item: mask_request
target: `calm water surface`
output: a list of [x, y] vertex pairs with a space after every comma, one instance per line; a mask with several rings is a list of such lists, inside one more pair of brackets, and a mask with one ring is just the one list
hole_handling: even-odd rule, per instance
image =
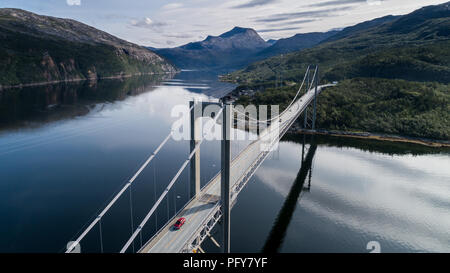
[[[174, 105], [185, 104], [194, 97], [208, 98], [219, 97], [233, 89], [234, 85], [217, 82], [215, 73], [183, 72], [172, 78], [148, 77], [118, 81], [104, 81], [94, 85], [87, 84], [18, 89], [0, 92], [0, 252], [53, 252], [64, 251], [66, 243], [75, 237], [148, 157], [168, 133], [175, 118], [169, 114]], [[288, 136], [283, 140], [278, 151], [272, 153], [242, 192], [232, 212], [231, 248], [233, 252], [277, 251], [282, 252], [368, 252], [366, 246], [369, 241], [379, 241], [382, 252], [450, 252], [450, 157], [448, 151], [432, 149], [414, 145], [329, 137], [306, 137], [303, 145], [303, 136]], [[102, 221], [103, 251], [118, 251], [167, 184], [189, 154], [189, 142], [171, 140], [136, 181], [131, 190], [124, 195]], [[147, 239], [183, 206], [188, 199], [188, 170], [186, 170], [155, 216], [150, 219], [143, 232], [143, 242]], [[219, 171], [220, 142], [204, 142], [201, 151], [202, 185]], [[100, 252], [99, 230], [97, 226], [81, 243], [82, 251]], [[234, 155], [245, 147], [245, 142], [235, 142], [233, 148]], [[207, 241], [203, 244], [206, 251], [217, 252], [216, 247]], [[309, 160], [302, 163], [303, 146]], [[135, 250], [140, 246], [139, 240], [135, 244]]]

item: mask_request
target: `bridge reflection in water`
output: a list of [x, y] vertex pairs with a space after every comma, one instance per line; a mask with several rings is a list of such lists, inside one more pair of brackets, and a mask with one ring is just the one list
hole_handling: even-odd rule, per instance
[[[319, 70], [317, 64], [313, 70], [309, 65], [296, 95], [282, 113], [267, 120], [261, 120], [248, 117], [248, 121], [257, 124], [269, 122], [269, 126], [260, 132], [257, 139], [249, 144], [239, 155], [232, 159], [231, 154], [230, 136], [231, 132], [230, 122], [235, 119], [234, 114], [239, 112], [230, 105], [219, 102], [208, 102], [218, 105], [220, 110], [213, 119], [214, 123], [221, 117], [223, 119], [222, 126], [221, 171], [202, 188], [200, 189], [198, 164], [191, 164], [197, 160], [203, 139], [192, 141], [189, 155], [161, 195], [136, 228], [132, 219], [131, 224], [132, 234], [119, 252], [135, 251], [135, 242], [142, 246], [137, 252], [193, 252], [202, 251], [201, 246], [204, 239], [211, 236], [210, 232], [220, 219], [223, 227], [222, 231], [221, 246], [223, 252], [229, 252], [230, 228], [230, 210], [235, 203], [239, 194], [276, 144], [284, 135], [301, 114], [304, 113], [304, 126], [315, 130], [316, 105], [317, 97], [323, 89], [335, 84], [319, 85]], [[164, 199], [169, 202], [169, 193], [175, 183], [189, 164], [191, 168], [191, 189], [195, 188], [195, 194], [189, 202], [171, 218], [163, 225], [145, 244], [142, 234], [143, 229], [152, 217], [157, 217], [157, 210], [160, 204], [164, 204]], [[153, 159], [172, 136], [175, 130], [172, 130], [134, 175], [78, 237], [75, 241], [69, 243], [66, 252], [72, 252], [79, 243], [95, 226], [99, 226], [101, 251], [103, 252], [102, 225], [102, 219], [109, 210], [126, 191], [130, 191], [130, 201], [131, 199], [131, 187], [134, 181]], [[195, 126], [196, 122], [195, 113], [195, 105], [203, 105], [203, 103], [192, 103], [190, 108], [191, 114], [191, 139], [195, 140]], [[171, 227], [178, 217], [185, 217], [188, 224], [182, 229], [176, 232], [172, 232]], [[306, 169], [308, 160], [312, 160], [316, 146], [311, 146], [304, 160]], [[312, 108], [312, 118], [308, 114], [308, 107]], [[133, 209], [130, 204], [130, 215], [133, 220]], [[216, 199], [201, 198], [207, 195]], [[307, 170], [304, 175], [306, 178]]]
[[[263, 253], [274, 253], [279, 252], [280, 247], [281, 247], [286, 234], [286, 232], [291, 221], [299, 199], [302, 192], [309, 192], [311, 185], [312, 170], [314, 157], [317, 149], [317, 145], [314, 140], [314, 135], [309, 136], [312, 138], [309, 147], [306, 147], [305, 140], [306, 142], [306, 135], [303, 135], [302, 156], [301, 167], [294, 182], [278, 215], [266, 241], [262, 250]], [[308, 182], [306, 186], [305, 185], [306, 179]]]

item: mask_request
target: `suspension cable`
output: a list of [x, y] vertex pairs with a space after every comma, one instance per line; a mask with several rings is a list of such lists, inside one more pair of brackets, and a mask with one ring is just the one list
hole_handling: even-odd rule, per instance
[[[171, 181], [167, 187], [161, 195], [157, 201], [152, 207], [141, 223], [130, 238], [129, 239], [121, 250], [120, 253], [124, 253], [128, 248], [130, 245], [141, 231], [143, 227], [155, 211], [161, 202], [165, 197], [183, 171], [194, 155], [199, 149], [205, 138], [202, 138], [195, 147], [189, 155], [188, 159], [183, 163], [181, 167]], [[216, 115], [217, 116], [213, 119], [215, 123], [216, 122], [223, 110], [223, 107]]]
[[[305, 81], [310, 69], [310, 66], [308, 66], [303, 80], [294, 98], [288, 106], [282, 113], [277, 116], [270, 119], [264, 120], [259, 120], [252, 117], [248, 116], [249, 120], [251, 119], [255, 121], [256, 122], [261, 123], [265, 122], [272, 121], [279, 118], [282, 115], [290, 108], [295, 101], [299, 94], [305, 82]], [[316, 75], [317, 70], [317, 66], [314, 73], [313, 79], [311, 82], [310, 88], [312, 85], [312, 83]], [[242, 111], [234, 109], [234, 111], [235, 111], [246, 116], [247, 116], [245, 112], [244, 114]]]
[[[133, 232], [134, 228], [133, 210], [133, 208], [132, 189], [133, 188], [129, 187], [129, 193], [130, 209], [130, 219], [131, 229], [131, 233]], [[133, 242], [133, 244], [133, 250], [134, 252], [134, 248], [135, 246]]]
[[[172, 129], [170, 132], [157, 148], [148, 158], [144, 163], [127, 183], [123, 187], [114, 197], [108, 204], [101, 212], [91, 223], [84, 231], [72, 244], [68, 249], [67, 247], [66, 253], [70, 253], [80, 242], [87, 234], [100, 220], [122, 195], [131, 185], [135, 180], [156, 156], [162, 148], [168, 141], [172, 137], [175, 130], [180, 128], [182, 125], [180, 123], [179, 127]], [[194, 108], [194, 104], [189, 110], [190, 112]]]

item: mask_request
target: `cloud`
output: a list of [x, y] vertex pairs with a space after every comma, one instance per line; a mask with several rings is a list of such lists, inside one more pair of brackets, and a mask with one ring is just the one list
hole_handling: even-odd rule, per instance
[[81, 0], [66, 0], [67, 5], [72, 6], [80, 6], [81, 4]]
[[106, 14], [102, 14], [98, 15], [99, 18], [107, 20], [111, 20], [126, 19], [133, 19], [133, 17], [128, 15], [115, 13], [108, 13]]
[[132, 26], [144, 28], [149, 28], [151, 29], [156, 28], [160, 28], [164, 26], [167, 26], [167, 23], [164, 22], [154, 21], [150, 18], [148, 17], [146, 17], [140, 20], [136, 20], [134, 19], [130, 22]]
[[182, 3], [172, 3], [164, 5], [161, 9], [166, 10], [172, 10], [180, 8], [184, 6]]
[[327, 1], [308, 5], [308, 7], [318, 7], [333, 6], [351, 4], [360, 3], [364, 3], [370, 1], [368, 0], [330, 0], [332, 1]]
[[380, 5], [386, 0], [366, 0], [368, 5], [372, 6], [375, 5]]
[[243, 8], [250, 8], [254, 7], [259, 6], [270, 4], [279, 1], [277, 0], [251, 0], [251, 1], [247, 3], [234, 6], [232, 8], [238, 9]]
[[[169, 40], [181, 45], [199, 40], [199, 36], [206, 37], [210, 35], [218, 36], [237, 25], [265, 30], [295, 27], [303, 27], [299, 30], [261, 33], [264, 39], [281, 38], [285, 36], [291, 36], [299, 32], [316, 32], [327, 31], [332, 28], [345, 27], [361, 22], [391, 14], [405, 14], [427, 4], [436, 4], [439, 0], [382, 1], [383, 4], [389, 3], [389, 5], [371, 6], [380, 2], [380, 0], [257, 0], [229, 0], [225, 1], [197, 0], [186, 1], [176, 0], [145, 1], [140, 0], [129, 0], [125, 1], [109, 1], [107, 6], [94, 1], [102, 10], [87, 10], [95, 19], [102, 20], [98, 23], [99, 27], [129, 41], [136, 42], [143, 36], [159, 41], [162, 46], [167, 46], [165, 41]], [[117, 19], [111, 14], [118, 14], [129, 17]], [[156, 45], [150, 40], [147, 45]], [[179, 37], [166, 37], [165, 34]], [[145, 20], [145, 17], [149, 17], [151, 21]], [[185, 33], [193, 36], [179, 35]], [[77, 6], [72, 7], [67, 6], [70, 10]], [[310, 22], [302, 20], [316, 20]], [[99, 17], [105, 15], [106, 19]], [[87, 2], [83, 2], [84, 7]]]
[[255, 22], [271, 22], [284, 21], [292, 19], [301, 18], [320, 18], [329, 17], [336, 13], [340, 11], [344, 11], [353, 9], [355, 7], [341, 7], [339, 8], [333, 8], [325, 9], [310, 11], [287, 13], [276, 14], [268, 17], [260, 18], [256, 19]]
[[281, 26], [298, 25], [312, 22], [319, 21], [315, 19], [300, 19], [302, 20], [287, 21], [279, 23], [271, 24], [268, 25], [270, 26]]
[[262, 33], [275, 32], [281, 31], [296, 30], [301, 28], [299, 27], [288, 27], [284, 28], [279, 28], [269, 29], [265, 29], [257, 30], [258, 33]]
[[170, 38], [185, 39], [192, 38], [195, 36], [185, 33], [177, 33], [175, 34], [167, 34], [163, 36]]

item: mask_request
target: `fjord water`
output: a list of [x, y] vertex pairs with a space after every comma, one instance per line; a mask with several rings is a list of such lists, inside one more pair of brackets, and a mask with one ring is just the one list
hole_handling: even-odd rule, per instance
[[[186, 105], [193, 97], [210, 98], [219, 97], [233, 89], [234, 85], [217, 82], [217, 74], [185, 71], [172, 77], [145, 77], [89, 83], [45, 86], [31, 88], [3, 90], [0, 94], [0, 252], [61, 252], [95, 216], [155, 149], [168, 133], [175, 118], [170, 115], [174, 105]], [[448, 151], [407, 144], [329, 137], [307, 137], [305, 148], [317, 146], [312, 162], [311, 178], [301, 181], [303, 136], [287, 136], [281, 143], [279, 149], [270, 155], [242, 192], [232, 212], [231, 235], [231, 251], [236, 252], [258, 252], [262, 250], [286, 252], [368, 252], [366, 246], [369, 241], [378, 241], [382, 252], [450, 252], [450, 157]], [[122, 246], [189, 154], [189, 142], [171, 140], [152, 163], [137, 179], [131, 191], [127, 191], [102, 221], [102, 229], [95, 227], [81, 244], [82, 252], [117, 252]], [[142, 231], [144, 242], [189, 200], [188, 169], [182, 174], [174, 189]], [[204, 142], [201, 149], [201, 176], [203, 185], [220, 170], [220, 142]], [[209, 240], [203, 246], [209, 252], [219, 251]], [[233, 155], [244, 147], [245, 142], [234, 142]], [[139, 238], [132, 247], [136, 250], [140, 245]]]

